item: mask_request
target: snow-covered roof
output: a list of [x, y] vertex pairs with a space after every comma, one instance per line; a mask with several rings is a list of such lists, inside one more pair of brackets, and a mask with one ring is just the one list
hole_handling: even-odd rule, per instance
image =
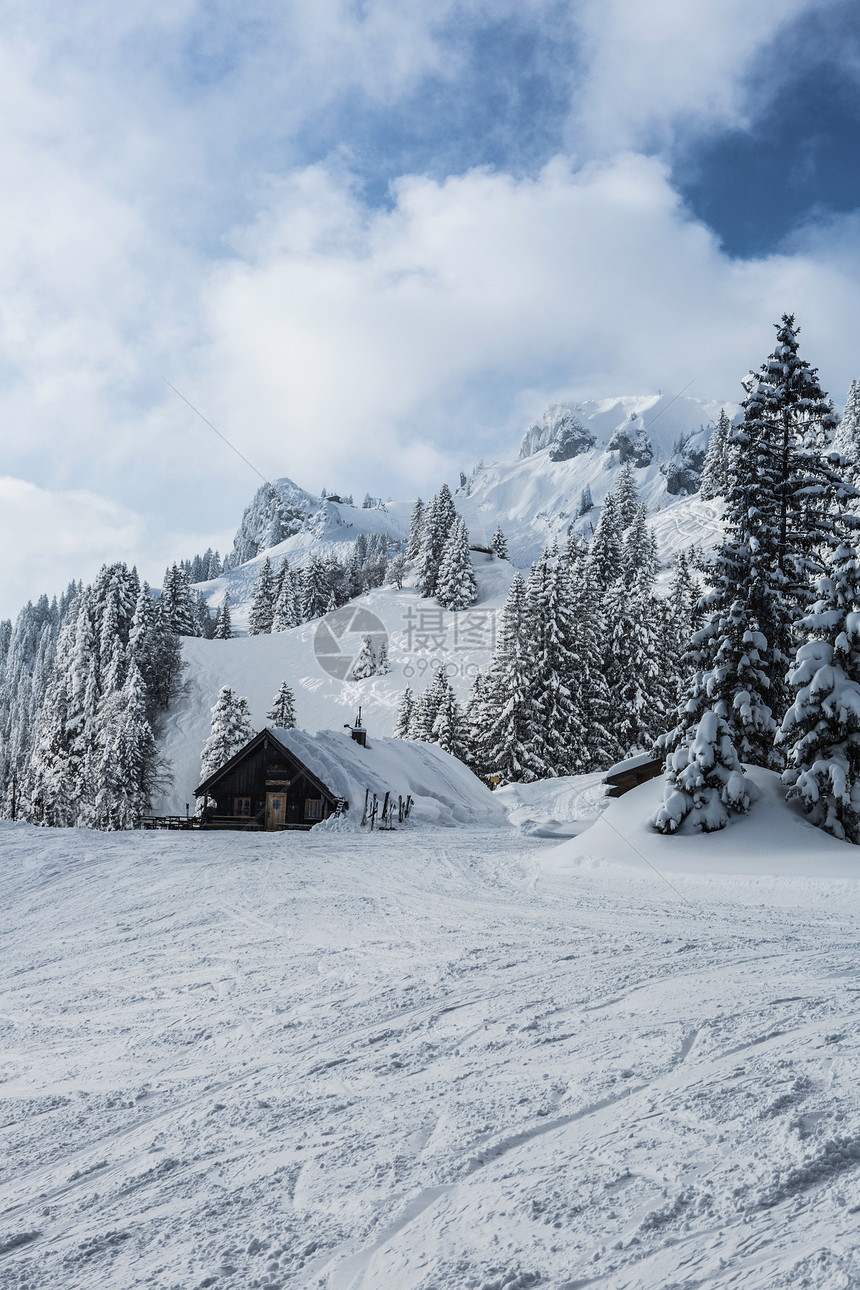
[[366, 746], [362, 746], [345, 731], [322, 730], [312, 735], [305, 730], [268, 728], [267, 733], [299, 761], [332, 793], [347, 800], [352, 811], [360, 817], [366, 790], [383, 800], [386, 792], [405, 798], [412, 796], [414, 803], [411, 818], [439, 824], [470, 823], [506, 823], [506, 811], [490, 791], [463, 763], [434, 744], [391, 738], [369, 738]]
[[629, 771], [656, 761], [657, 759], [652, 752], [645, 752], [629, 757], [611, 766], [605, 774], [605, 778], [608, 779], [613, 776], [622, 774]]

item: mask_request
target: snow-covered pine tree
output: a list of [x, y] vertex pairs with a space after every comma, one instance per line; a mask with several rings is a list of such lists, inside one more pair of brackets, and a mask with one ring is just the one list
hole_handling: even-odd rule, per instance
[[758, 373], [747, 378], [743, 425], [734, 426], [730, 440], [731, 480], [727, 498], [724, 541], [709, 568], [708, 579], [713, 589], [703, 602], [709, 619], [693, 637], [690, 659], [693, 675], [687, 699], [679, 707], [678, 722], [664, 743], [671, 750], [689, 742], [689, 732], [711, 708], [725, 721], [742, 761], [782, 770], [782, 752], [774, 747], [775, 733], [789, 704], [784, 680], [793, 624], [809, 601], [812, 577], [820, 568], [821, 553], [851, 521], [844, 510], [854, 490], [841, 480], [825, 454], [834, 417], [813, 369], [797, 355], [797, 332], [792, 315], [784, 315], [777, 329], [777, 345]]
[[157, 755], [156, 743], [148, 716], [148, 698], [141, 673], [132, 657], [123, 687], [113, 701], [109, 700], [102, 729], [99, 781], [94, 804], [95, 821], [100, 828], [126, 830], [140, 827], [156, 783]]
[[854, 379], [850, 385], [843, 414], [833, 440], [833, 450], [846, 460], [845, 473], [855, 486], [860, 482], [860, 381]]
[[750, 502], [757, 508], [756, 528], [761, 550], [771, 557], [773, 567], [768, 570], [769, 604], [756, 616], [772, 651], [772, 659], [763, 660], [770, 683], [771, 705], [780, 721], [790, 701], [784, 679], [788, 658], [793, 653], [792, 626], [814, 599], [814, 584], [822, 571], [822, 553], [846, 532], [846, 511], [858, 494], [841, 477], [830, 442], [837, 421], [831, 404], [821, 388], [816, 371], [798, 354], [798, 332], [793, 315], [785, 314], [777, 327], [777, 344], [757, 375], [751, 374], [747, 382], [749, 392], [744, 404], [743, 455], [753, 460], [755, 490]]
[[406, 556], [401, 552], [397, 552], [388, 562], [386, 572], [386, 582], [399, 590], [402, 589], [404, 579], [406, 572]]
[[407, 685], [401, 697], [394, 733], [394, 737], [400, 739], [409, 738], [409, 732], [412, 720], [414, 701], [414, 695], [412, 689]]
[[482, 685], [482, 708], [473, 718], [478, 731], [474, 755], [486, 776], [498, 775], [503, 783], [527, 781], [536, 778], [532, 767], [536, 720], [537, 716], [532, 683], [533, 668], [530, 644], [532, 625], [528, 618], [525, 583], [518, 571], [512, 580], [506, 603], [501, 615], [496, 647]]
[[633, 518], [623, 540], [621, 563], [621, 581], [630, 588], [639, 577], [644, 578], [648, 586], [652, 586], [657, 573], [658, 557], [656, 537], [647, 524], [645, 503], [636, 504]]
[[490, 546], [496, 557], [500, 559], [509, 560], [508, 548], [506, 539], [500, 525], [497, 525], [490, 542]]
[[252, 603], [249, 615], [248, 636], [271, 633], [274, 614], [274, 581], [271, 563], [267, 555], [262, 562], [254, 588]]
[[189, 578], [187, 573], [174, 564], [166, 573], [161, 597], [167, 622], [170, 629], [179, 636], [196, 636], [198, 631]]
[[[449, 682], [440, 698], [437, 712], [432, 727], [433, 742], [437, 743], [446, 753], [465, 761], [465, 732], [463, 726], [463, 715]], [[445, 675], [443, 670], [439, 675]]]
[[568, 578], [572, 627], [572, 666], [574, 709], [574, 724], [571, 733], [571, 762], [575, 773], [584, 773], [607, 768], [617, 759], [619, 750], [611, 731], [612, 711], [604, 661], [605, 641], [609, 634], [602, 593], [587, 548], [577, 550], [569, 545]]
[[424, 504], [419, 496], [414, 505], [410, 521], [410, 529], [405, 554], [406, 560], [416, 560], [420, 554], [423, 540], [424, 518]]
[[288, 630], [297, 625], [301, 622], [301, 615], [296, 588], [296, 579], [286, 557], [282, 561], [278, 576], [280, 586], [273, 613], [272, 632], [280, 632]]
[[618, 503], [614, 493], [609, 493], [605, 498], [601, 514], [591, 543], [590, 560], [600, 587], [604, 589], [610, 588], [620, 576], [623, 542]]
[[476, 602], [478, 595], [477, 582], [472, 564], [466, 527], [463, 519], [457, 518], [442, 551], [436, 586], [436, 598], [444, 608], [454, 611], [463, 610]]
[[549, 778], [572, 773], [572, 768], [584, 759], [584, 749], [578, 746], [576, 735], [580, 734], [573, 691], [575, 659], [574, 646], [574, 626], [567, 563], [560, 559], [557, 547], [553, 544], [545, 550], [532, 568], [526, 587], [526, 616], [530, 626], [530, 672], [534, 717], [532, 733], [522, 764], [533, 778]]
[[622, 531], [626, 530], [633, 522], [639, 505], [639, 492], [633, 472], [632, 462], [628, 460], [623, 463], [619, 472], [614, 491], [618, 512], [619, 525]]
[[728, 725], [715, 711], [709, 710], [703, 713], [697, 724], [689, 729], [684, 740], [667, 758], [663, 804], [652, 820], [653, 828], [670, 835], [686, 820], [698, 831], [711, 832], [725, 827], [731, 814], [745, 814], [758, 796], [758, 790], [745, 773], [733, 743]]
[[267, 715], [267, 720], [271, 722], [274, 727], [280, 729], [291, 729], [296, 727], [295, 702], [295, 696], [287, 682], [283, 681], [280, 686]]
[[432, 499], [425, 510], [422, 544], [419, 560], [418, 586], [421, 594], [426, 597], [435, 596], [439, 574], [439, 569], [444, 548], [456, 521], [457, 516], [450, 490], [447, 484], [443, 484], [439, 491]]
[[777, 742], [786, 750], [788, 764], [782, 780], [788, 786], [787, 799], [798, 798], [812, 822], [837, 837], [860, 845], [860, 612], [860, 578], [856, 548], [845, 541], [829, 557], [825, 573], [817, 585], [818, 599], [797, 626], [809, 639], [799, 645], [788, 679], [795, 697], [784, 718]]
[[221, 689], [212, 710], [210, 734], [203, 748], [201, 758], [201, 781], [206, 779], [235, 755], [254, 735], [247, 699], [236, 694], [230, 686], [225, 685]]
[[222, 602], [218, 609], [215, 625], [214, 638], [220, 640], [232, 639], [234, 634], [232, 627], [232, 623], [230, 609], [230, 600], [229, 591], [226, 591]]
[[385, 675], [390, 674], [392, 670], [390, 661], [387, 641], [384, 639], [380, 641], [377, 651], [377, 675]]
[[577, 515], [580, 517], [587, 515], [592, 509], [594, 505], [590, 485], [586, 484], [580, 494], [577, 511]]
[[722, 409], [710, 437], [701, 476], [700, 494], [703, 498], [708, 499], [724, 496], [731, 482], [730, 467], [730, 451], [732, 431], [732, 424], [725, 410]]
[[360, 680], [368, 678], [376, 674], [378, 669], [378, 662], [371, 635], [364, 635], [358, 652], [347, 675], [347, 680]]
[[325, 615], [328, 611], [332, 590], [328, 569], [324, 561], [319, 556], [313, 555], [303, 571], [303, 594], [302, 617], [305, 622]]
[[653, 575], [649, 569], [641, 567], [628, 588], [620, 582], [610, 596], [607, 606], [607, 617], [610, 633], [611, 672], [609, 676], [612, 720], [611, 731], [623, 757], [651, 749], [656, 738], [665, 732], [668, 719], [665, 703], [667, 698], [660, 658], [660, 640], [661, 619], [652, 593]]

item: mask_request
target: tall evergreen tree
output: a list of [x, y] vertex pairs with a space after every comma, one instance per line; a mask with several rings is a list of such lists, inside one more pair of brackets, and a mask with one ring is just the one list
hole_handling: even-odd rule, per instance
[[416, 501], [411, 515], [409, 535], [405, 555], [407, 560], [414, 560], [418, 558], [422, 547], [424, 523], [424, 505], [420, 496]]
[[464, 521], [458, 517], [442, 550], [436, 585], [436, 598], [443, 607], [453, 611], [463, 610], [476, 602], [478, 595], [477, 582], [472, 564], [466, 527]]
[[267, 555], [262, 562], [254, 588], [252, 604], [249, 616], [248, 635], [252, 636], [271, 633], [274, 614], [274, 581], [271, 563]]
[[778, 740], [788, 755], [788, 765], [782, 776], [790, 798], [798, 798], [812, 822], [838, 837], [860, 845], [860, 613], [860, 576], [857, 553], [852, 544], [842, 543], [829, 557], [826, 571], [817, 584], [818, 599], [798, 626], [810, 638], [798, 647], [788, 681], [796, 696], [783, 721]]
[[632, 462], [628, 460], [623, 463], [619, 472], [614, 491], [617, 506], [620, 529], [625, 530], [633, 523], [639, 504], [639, 493], [633, 472]]
[[443, 550], [457, 519], [452, 496], [446, 483], [441, 488], [428, 505], [424, 517], [422, 545], [419, 560], [418, 586], [422, 595], [428, 597], [435, 596]]
[[731, 483], [731, 454], [732, 424], [725, 410], [722, 409], [710, 437], [701, 476], [700, 495], [707, 500], [725, 495]]
[[611, 587], [621, 574], [621, 568], [623, 544], [621, 523], [617, 500], [613, 493], [608, 493], [605, 499], [600, 518], [591, 543], [590, 560], [599, 585], [605, 589]]
[[507, 543], [505, 536], [500, 525], [497, 525], [490, 542], [491, 548], [497, 558], [507, 560], [509, 559]]
[[166, 572], [162, 594], [162, 599], [167, 622], [171, 630], [180, 636], [195, 636], [199, 634], [194, 608], [189, 577], [187, 573], [175, 564]]
[[414, 695], [412, 689], [407, 686], [401, 697], [394, 733], [394, 737], [402, 739], [410, 737], [409, 732], [412, 720], [414, 701]]
[[860, 482], [860, 381], [852, 380], [849, 389], [843, 414], [833, 440], [833, 448], [845, 461], [844, 472], [855, 486]]
[[534, 779], [532, 751], [536, 714], [533, 690], [530, 642], [531, 623], [528, 617], [525, 583], [517, 572], [511, 583], [507, 600], [501, 615], [496, 648], [482, 685], [483, 710], [475, 717], [480, 734], [475, 753], [487, 776], [498, 775], [502, 782], [519, 782]]
[[230, 599], [229, 592], [227, 591], [221, 604], [218, 609], [215, 626], [214, 639], [223, 640], [232, 639], [234, 634], [232, 627], [232, 623], [230, 609]]
[[287, 682], [283, 680], [273, 701], [272, 707], [266, 717], [277, 729], [291, 729], [296, 727], [295, 702], [294, 694]]
[[209, 736], [203, 748], [201, 758], [201, 781], [206, 779], [235, 755], [254, 735], [247, 699], [236, 694], [229, 685], [221, 688], [215, 704], [211, 710], [212, 716]]

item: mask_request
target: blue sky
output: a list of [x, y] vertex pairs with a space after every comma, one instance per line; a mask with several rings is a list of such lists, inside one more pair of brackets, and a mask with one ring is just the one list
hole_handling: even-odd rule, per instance
[[166, 561], [228, 538], [256, 481], [164, 386], [166, 375], [269, 476], [288, 474], [304, 485], [409, 495], [483, 456], [504, 456], [548, 400], [681, 388], [693, 375], [702, 397], [738, 399], [740, 377], [766, 355], [779, 313], [797, 312], [807, 353], [838, 402], [858, 370], [860, 234], [860, 19], [852, 2], [624, 0], [391, 0], [219, 3], [32, 0], [7, 6], [0, 27], [0, 159], [8, 192], [0, 218], [0, 432], [3, 438], [0, 536], [19, 551], [0, 581], [0, 613], [12, 613], [24, 597], [92, 573], [104, 558], [133, 558], [155, 579]]

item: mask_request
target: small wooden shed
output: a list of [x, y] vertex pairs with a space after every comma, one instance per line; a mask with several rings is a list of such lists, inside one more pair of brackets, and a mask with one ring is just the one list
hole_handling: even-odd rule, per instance
[[290, 829], [307, 829], [341, 809], [347, 809], [348, 803], [320, 778], [288, 745], [287, 733], [265, 728], [228, 761], [194, 790], [195, 798], [204, 798], [203, 827], [277, 830]]
[[655, 758], [649, 753], [643, 753], [620, 762], [609, 769], [603, 781], [608, 787], [608, 797], [613, 798], [619, 797], [633, 788], [662, 774], [664, 763], [662, 757]]

